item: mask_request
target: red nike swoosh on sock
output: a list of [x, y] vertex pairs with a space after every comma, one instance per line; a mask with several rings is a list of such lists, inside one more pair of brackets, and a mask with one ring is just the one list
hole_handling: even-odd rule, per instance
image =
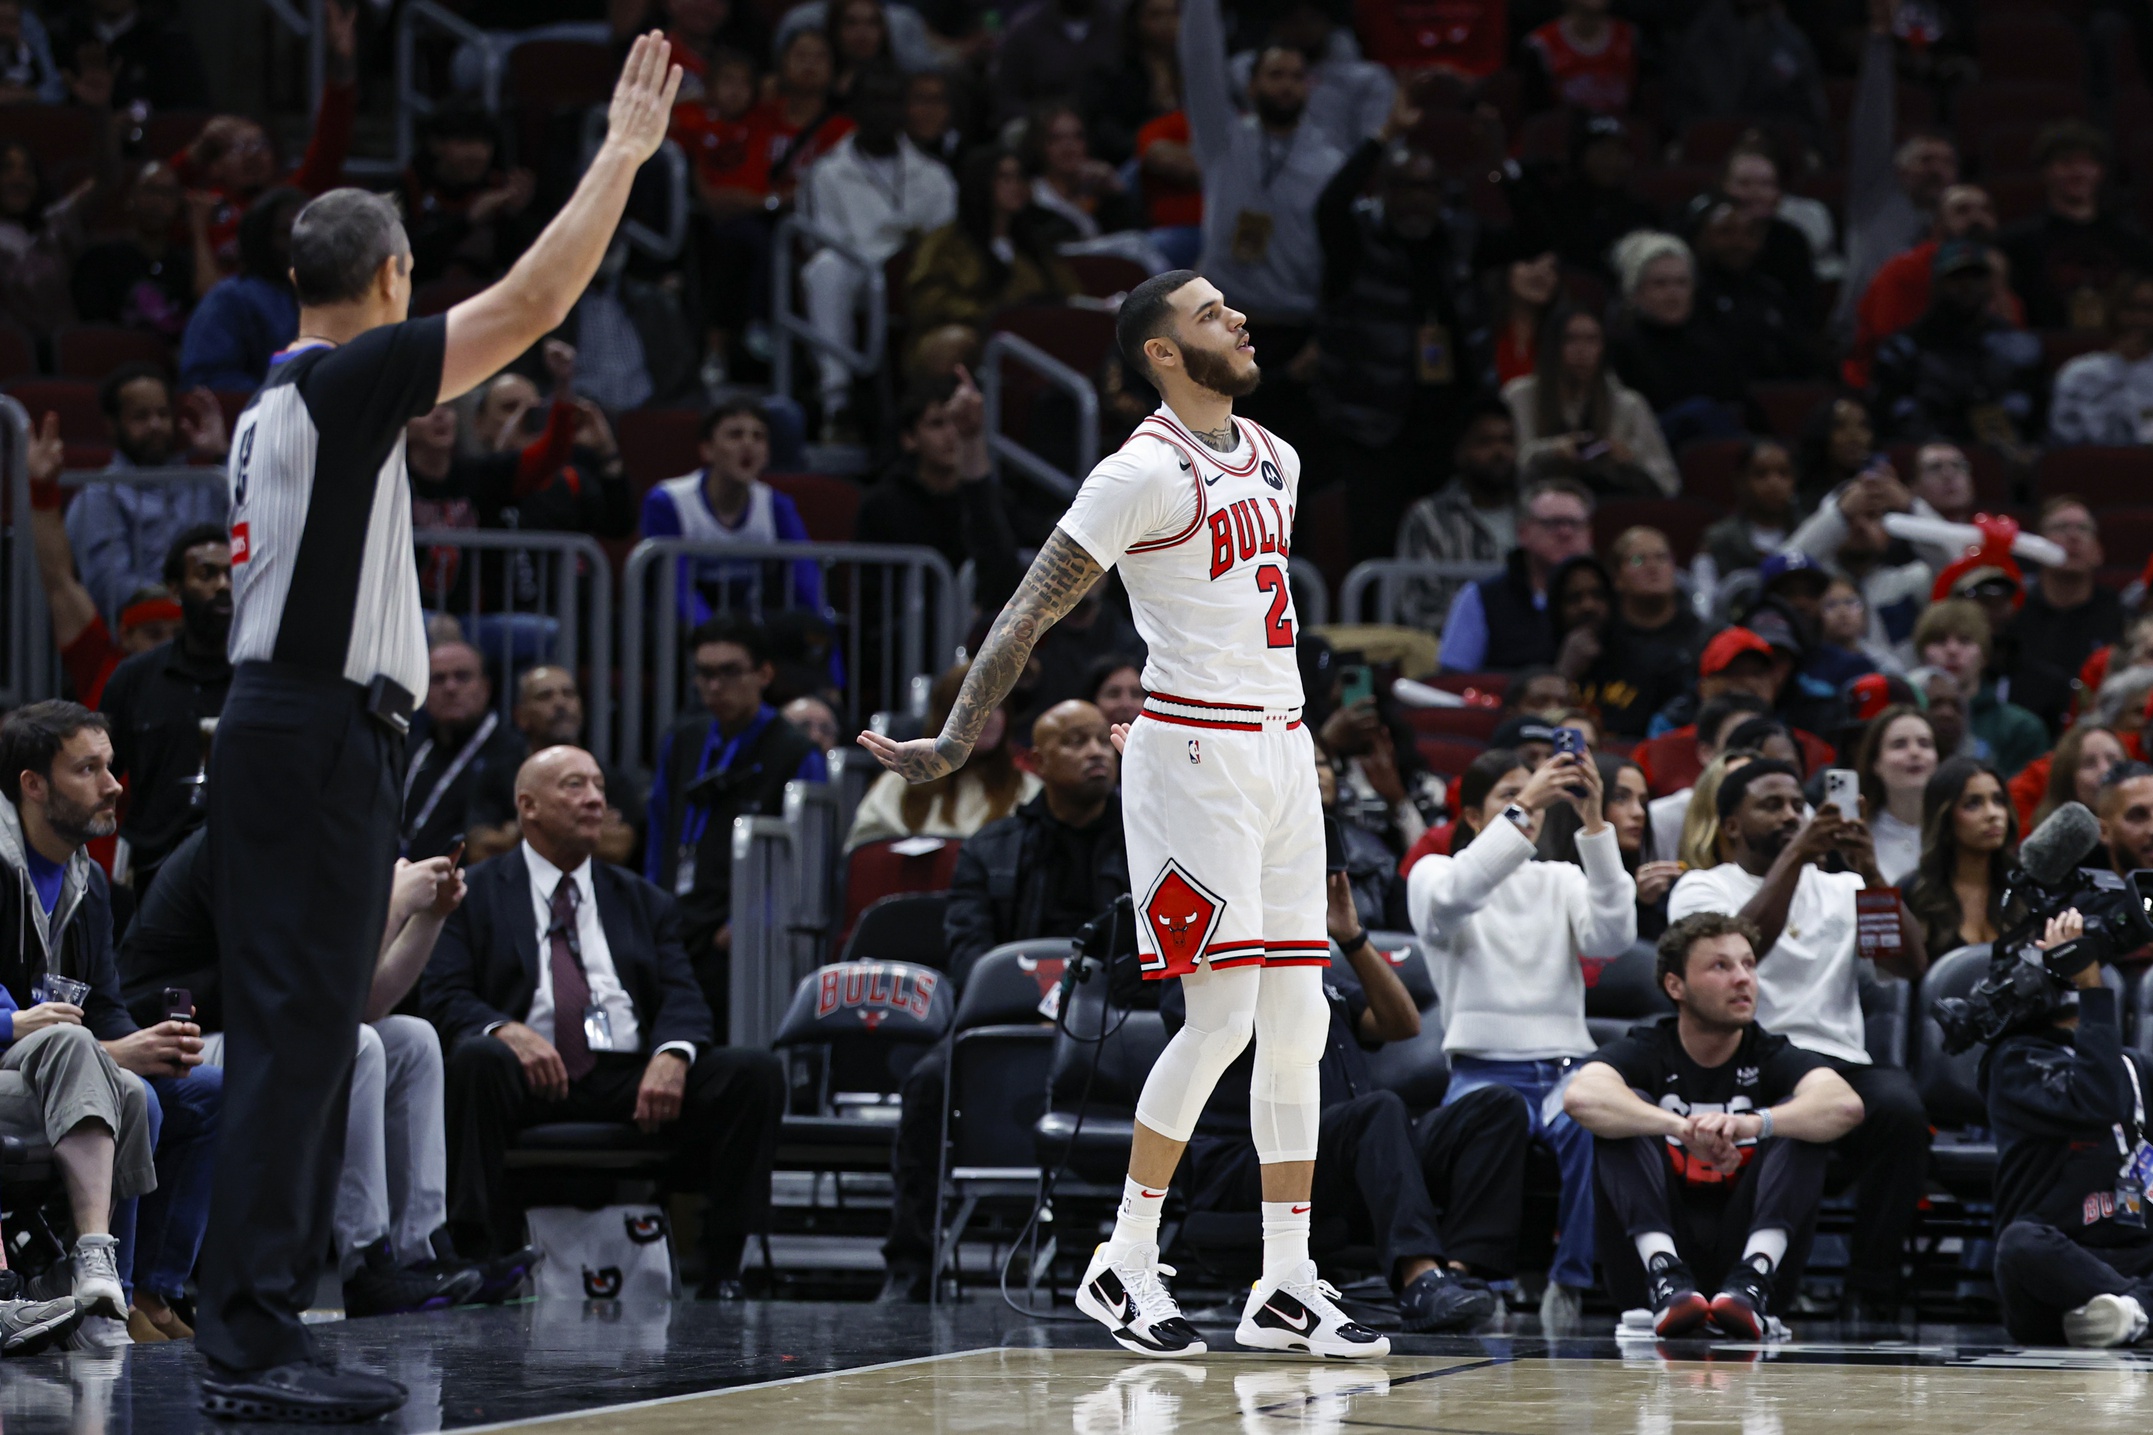
[[1158, 1192], [1142, 1191], [1139, 1195], [1144, 1199], [1162, 1199], [1164, 1192]]
[[1291, 1214], [1304, 1214], [1309, 1212], [1312, 1208], [1311, 1206], [1296, 1206], [1291, 1209]]

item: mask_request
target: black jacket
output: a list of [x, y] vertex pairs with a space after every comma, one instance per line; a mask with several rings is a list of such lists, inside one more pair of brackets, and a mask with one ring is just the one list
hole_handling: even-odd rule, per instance
[[494, 726], [466, 764], [451, 777], [449, 772], [465, 745], [478, 735], [476, 731], [445, 737], [425, 724], [416, 725], [412, 735], [402, 821], [403, 855], [414, 861], [448, 853], [454, 839], [468, 829], [471, 798], [489, 769], [506, 766], [512, 773], [522, 762], [528, 751], [526, 740], [511, 724], [496, 717]]
[[1478, 581], [1486, 621], [1487, 639], [1484, 667], [1492, 671], [1510, 671], [1552, 664], [1556, 652], [1551, 616], [1546, 609], [1535, 605], [1524, 552], [1515, 548], [1507, 557], [1504, 574]]
[[[205, 770], [200, 721], [220, 715], [233, 672], [222, 651], [203, 658], [189, 653], [179, 637], [122, 661], [104, 688], [99, 706], [110, 722], [115, 774], [128, 778], [130, 790], [121, 835], [129, 841], [133, 869], [143, 877], [153, 873], [183, 837], [200, 826], [206, 812], [199, 779]], [[144, 881], [135, 881], [136, 892], [146, 892]]]
[[164, 1019], [163, 993], [166, 988], [184, 988], [192, 995], [197, 1021], [205, 1033], [223, 1031], [220, 959], [214, 913], [214, 891], [206, 828], [198, 828], [171, 851], [126, 932], [119, 949], [118, 960], [123, 1000], [137, 1023], [151, 1024]]
[[[949, 972], [961, 987], [976, 961], [994, 946], [1042, 937], [1075, 936], [1075, 930], [1050, 930], [1052, 830], [1061, 827], [1042, 793], [1010, 816], [991, 823], [962, 843], [944, 918]], [[1120, 804], [1117, 794], [1100, 817], [1099, 856], [1092, 883], [1094, 914], [1131, 890]]]
[[1990, 1120], [2000, 1150], [1995, 1192], [1996, 1230], [2024, 1217], [2047, 1222], [2081, 1244], [2092, 1246], [2140, 1245], [2153, 1238], [2145, 1228], [2120, 1225], [2113, 1218], [2113, 1195], [2123, 1158], [2113, 1128], [2133, 1129], [2133, 1087], [2123, 1063], [2130, 1060], [2137, 1069], [2140, 1089], [2153, 1097], [2153, 1081], [2144, 1061], [2123, 1049], [2115, 994], [2104, 987], [2079, 992], [2079, 1025], [2075, 1033], [2054, 1026], [2005, 1038], [1984, 1057], [1982, 1067]]
[[2043, 349], [2037, 337], [1986, 314], [1966, 318], [1934, 305], [1916, 324], [1882, 341], [1872, 365], [1871, 404], [1883, 441], [1913, 443], [1944, 439], [1960, 443], [2034, 442], [2045, 429], [2047, 393]]
[[80, 848], [69, 858], [57, 904], [48, 916], [38, 900], [27, 869], [23, 833], [17, 807], [0, 796], [0, 980], [21, 1010], [36, 1005], [30, 992], [42, 975], [55, 974], [90, 983], [91, 990], [83, 1005], [85, 1026], [101, 1041], [117, 1040], [139, 1029], [121, 1001], [121, 988], [113, 950], [110, 894], [103, 871]]
[[[537, 988], [540, 957], [529, 870], [520, 847], [469, 870], [467, 897], [446, 922], [421, 981], [421, 1004], [449, 1048], [499, 1022], [526, 1020]], [[594, 892], [615, 971], [634, 1008], [645, 1052], [672, 1041], [689, 1041], [702, 1048], [713, 1042], [712, 1016], [682, 946], [678, 911], [672, 897], [625, 869], [597, 863], [592, 874]]]
[[692, 884], [680, 901], [680, 917], [685, 945], [699, 971], [716, 972], [711, 939], [731, 919], [732, 827], [735, 817], [782, 814], [784, 785], [801, 774], [802, 765], [815, 750], [811, 741], [782, 717], [771, 716], [760, 734], [720, 772], [697, 775], [714, 719], [705, 714], [676, 726], [664, 740], [649, 804], [645, 872], [663, 888], [678, 892], [683, 826], [691, 807], [707, 813], [694, 849]]

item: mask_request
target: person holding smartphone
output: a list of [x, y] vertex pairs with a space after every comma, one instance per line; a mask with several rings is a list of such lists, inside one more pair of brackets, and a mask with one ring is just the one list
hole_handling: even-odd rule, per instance
[[1445, 785], [1421, 757], [1412, 736], [1385, 695], [1378, 695], [1375, 671], [1365, 663], [1349, 662], [1339, 665], [1335, 688], [1337, 704], [1318, 730], [1319, 758], [1331, 768], [1336, 788], [1335, 802], [1326, 804], [1342, 822], [1383, 841], [1394, 859], [1406, 852], [1445, 812]]

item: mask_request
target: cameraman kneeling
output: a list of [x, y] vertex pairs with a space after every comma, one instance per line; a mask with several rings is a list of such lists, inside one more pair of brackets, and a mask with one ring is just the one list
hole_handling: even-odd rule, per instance
[[[2052, 1022], [2002, 1039], [1983, 1062], [1990, 1122], [1999, 1143], [1994, 1274], [2010, 1338], [2027, 1344], [2114, 1347], [2137, 1343], [2148, 1335], [2147, 1307], [2153, 1304], [2153, 1235], [2146, 1226], [2145, 1173], [2152, 1156], [2145, 1144], [2146, 1063], [2123, 1049], [2116, 994], [2104, 985], [2098, 961], [2089, 959], [2067, 978], [2077, 994], [2074, 1008], [2062, 992]], [[2054, 950], [2082, 935], [2084, 923], [2075, 908], [2050, 921], [2039, 947]], [[2070, 963], [2059, 950], [2048, 959], [2052, 972]]]

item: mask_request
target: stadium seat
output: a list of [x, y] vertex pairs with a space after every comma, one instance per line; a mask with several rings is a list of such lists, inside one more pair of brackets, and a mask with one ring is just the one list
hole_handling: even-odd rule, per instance
[[1902, 1069], [1907, 1068], [1914, 1005], [1912, 984], [1904, 979], [1863, 974], [1860, 983], [1860, 998], [1864, 1016], [1865, 1046], [1873, 1062], [1878, 1066]]
[[2098, 447], [2087, 446], [2055, 449], [2042, 457], [2036, 472], [2036, 492], [2044, 498], [2059, 493], [2072, 493], [2101, 508], [2111, 505], [2142, 506], [2153, 502], [2153, 451], [2143, 447]]
[[1439, 673], [1427, 679], [1429, 685], [1445, 691], [1466, 695], [1477, 693], [1500, 698], [1506, 690], [1510, 675], [1506, 673], [1483, 672], [1479, 673]]
[[1074, 989], [1063, 1024], [1055, 1027], [1049, 1081], [1049, 1109], [1034, 1126], [1035, 1153], [1041, 1166], [1053, 1172], [1067, 1163], [1067, 1175], [1057, 1182], [1057, 1192], [1072, 1193], [1071, 1176], [1098, 1196], [1119, 1198], [1133, 1132], [1135, 1105], [1144, 1080], [1166, 1044], [1167, 1035], [1161, 1015], [1155, 1010], [1109, 1010], [1104, 982], [1097, 980]]
[[836, 543], [852, 541], [857, 513], [863, 494], [859, 485], [846, 479], [819, 474], [801, 473], [797, 474], [764, 474], [765, 481], [773, 488], [792, 498], [812, 541]]
[[1574, 121], [1569, 110], [1559, 108], [1543, 111], [1530, 117], [1515, 131], [1512, 143], [1512, 157], [1525, 167], [1558, 167], [1567, 165]]
[[1656, 952], [1650, 944], [1641, 944], [1587, 972], [1586, 1022], [1595, 1044], [1604, 1044], [1625, 1034], [1633, 1025], [1675, 1010], [1674, 1003], [1667, 997], [1656, 976]]
[[841, 961], [881, 960], [906, 962], [941, 970], [946, 966], [947, 952], [943, 923], [948, 898], [945, 892], [896, 893], [876, 900], [861, 913], [847, 937]]
[[1630, 527], [1641, 525], [1659, 529], [1668, 539], [1677, 563], [1686, 565], [1695, 554], [1705, 530], [1726, 515], [1726, 506], [1693, 497], [1667, 498], [1621, 498], [1602, 501], [1594, 511], [1592, 520], [1596, 550], [1605, 553], [1615, 537]]
[[794, 1110], [785, 1116], [779, 1140], [778, 1164], [781, 1169], [887, 1171], [896, 1128], [894, 1095], [909, 1068], [950, 1030], [956, 1006], [955, 986], [943, 974], [901, 962], [854, 962], [824, 966], [803, 979], [771, 1044], [791, 1069]]
[[2096, 331], [2051, 330], [2038, 333], [2043, 347], [2044, 364], [2051, 373], [2058, 370], [2075, 358], [2107, 347], [2109, 335]]
[[[1391, 959], [1392, 968], [1418, 1007], [1424, 1010], [1434, 1004], [1437, 999], [1432, 977], [1419, 940], [1412, 932], [1371, 930], [1367, 934], [1372, 945]], [[1330, 958], [1333, 965], [1350, 969], [1350, 962], [1333, 945]]]
[[1450, 1080], [1450, 1067], [1443, 1047], [1445, 1031], [1439, 1008], [1432, 1003], [1421, 1009], [1421, 1029], [1418, 1035], [1403, 1041], [1389, 1042], [1367, 1056], [1372, 1074], [1378, 1086], [1396, 1093], [1416, 1117], [1441, 1105]]
[[54, 337], [55, 370], [58, 376], [96, 381], [125, 364], [146, 361], [168, 374], [172, 372], [172, 349], [168, 342], [157, 334], [116, 325], [77, 325], [60, 330]]
[[2003, 172], [1984, 176], [1982, 183], [1991, 195], [2001, 224], [2008, 225], [2033, 217], [2041, 212], [2045, 203], [2045, 182], [2039, 174], [2030, 172]]
[[2035, 168], [2032, 158], [2035, 143], [2047, 122], [2031, 120], [2014, 120], [1990, 123], [1977, 138], [1977, 154], [1983, 175], [2030, 172]]
[[1083, 376], [1093, 376], [1113, 346], [1115, 316], [1095, 310], [1059, 305], [1020, 305], [1003, 310], [995, 316], [990, 326], [994, 332], [1007, 332], [1029, 341]]
[[1447, 779], [1456, 778], [1486, 747], [1486, 742], [1466, 738], [1426, 735], [1416, 737], [1416, 746], [1422, 759], [1433, 771]]
[[[889, 839], [860, 845], [846, 857], [846, 935], [868, 907], [881, 898], [897, 893], [945, 892], [950, 885], [961, 843], [952, 839], [914, 839]], [[937, 842], [931, 850], [905, 855], [892, 850], [898, 843]]]
[[1986, 14], [1977, 22], [1975, 44], [1977, 57], [1983, 74], [2008, 75], [2023, 81], [2045, 81], [2078, 88], [2083, 82], [2087, 52], [2087, 36], [2067, 20], [2032, 6], [2008, 12]]
[[1685, 497], [1731, 506], [1735, 497], [1735, 482], [1746, 440], [1736, 439], [1698, 440], [1685, 445], [1678, 456]]
[[1407, 721], [1416, 733], [1473, 739], [1485, 743], [1490, 739], [1503, 718], [1502, 710], [1492, 707], [1473, 706], [1458, 708], [1406, 708]]
[[1712, 166], [1691, 164], [1643, 171], [1636, 176], [1635, 185], [1640, 196], [1663, 213], [1678, 213], [1698, 195], [1711, 191], [1718, 182], [1719, 171]]
[[645, 408], [620, 413], [615, 426], [625, 470], [638, 497], [663, 480], [692, 472], [700, 466], [698, 432], [701, 416], [693, 409]]
[[1116, 255], [1065, 255], [1065, 261], [1080, 283], [1082, 293], [1095, 298], [1107, 298], [1129, 292], [1150, 276], [1144, 267], [1129, 259]]
[[1987, 1135], [1987, 1109], [1976, 1080], [1983, 1051], [1978, 1047], [1952, 1055], [1943, 1051], [1943, 1031], [1935, 1016], [1937, 1003], [1947, 998], [1965, 998], [1987, 972], [1991, 947], [1986, 943], [1959, 948], [1932, 961], [1925, 972], [1920, 993], [1921, 1027], [1915, 1074], [1922, 1100], [1937, 1133], [1932, 1146], [1931, 1171], [1937, 1181], [1964, 1199], [1985, 1199], [1993, 1188], [1997, 1152], [1995, 1142]]
[[0, 106], [0, 143], [20, 141], [35, 157], [47, 194], [56, 199], [96, 171], [107, 142], [106, 134], [111, 116], [107, 110], [78, 104], [53, 105], [21, 104]]
[[38, 362], [34, 342], [28, 334], [13, 324], [0, 323], [0, 382], [33, 377], [38, 374]]
[[2069, 117], [2086, 117], [2088, 100], [2082, 88], [2052, 80], [1981, 80], [1961, 91], [1954, 104], [1956, 128], [1967, 150], [1993, 124], [2017, 122], [2039, 123]]
[[486, 281], [463, 275], [453, 275], [433, 280], [418, 287], [412, 296], [411, 311], [413, 317], [427, 317], [445, 313], [455, 305], [481, 292], [486, 287]]
[[41, 423], [45, 412], [55, 412], [59, 417], [62, 437], [70, 447], [102, 447], [109, 444], [109, 435], [95, 384], [79, 379], [23, 379], [6, 384], [6, 391], [18, 400], [28, 413], [33, 424]]
[[579, 108], [608, 102], [620, 72], [620, 62], [611, 45], [573, 40], [531, 40], [517, 44], [508, 55], [505, 93], [518, 102], [550, 108]]
[[172, 109], [155, 111], [144, 121], [140, 149], [145, 155], [160, 159], [168, 159], [190, 146], [214, 116], [215, 111], [204, 109]]
[[1792, 381], [1788, 382], [1756, 382], [1749, 386], [1749, 396], [1763, 412], [1774, 435], [1790, 443], [1796, 440], [1813, 412], [1838, 394], [1838, 386], [1823, 382]]
[[2142, 573], [2149, 557], [2153, 557], [2153, 507], [2138, 506], [2121, 509], [2103, 508], [2098, 514], [2102, 542], [2107, 561], [2105, 567], [2126, 570], [2132, 579]]

